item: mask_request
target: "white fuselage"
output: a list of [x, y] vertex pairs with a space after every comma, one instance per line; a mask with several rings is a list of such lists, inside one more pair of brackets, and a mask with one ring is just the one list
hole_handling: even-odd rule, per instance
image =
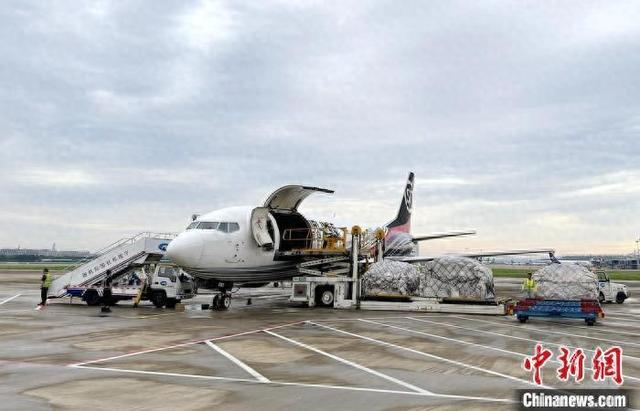
[[252, 282], [271, 281], [291, 278], [296, 274], [295, 263], [274, 260], [280, 234], [276, 223], [272, 216], [268, 216], [274, 231], [273, 236], [276, 242], [272, 248], [259, 247], [254, 238], [251, 227], [251, 217], [254, 207], [233, 207], [217, 210], [200, 216], [190, 224], [189, 228], [177, 236], [168, 246], [167, 255], [187, 272], [199, 278], [207, 280], [212, 279], [225, 282]]

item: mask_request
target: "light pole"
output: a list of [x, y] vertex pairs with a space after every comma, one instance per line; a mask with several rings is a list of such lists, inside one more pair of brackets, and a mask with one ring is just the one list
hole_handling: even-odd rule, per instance
[[636, 269], [640, 269], [640, 238], [634, 242], [636, 242]]

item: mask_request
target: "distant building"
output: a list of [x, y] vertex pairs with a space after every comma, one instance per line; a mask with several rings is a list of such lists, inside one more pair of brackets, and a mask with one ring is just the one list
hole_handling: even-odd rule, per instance
[[6, 258], [24, 256], [30, 256], [52, 258], [82, 258], [92, 256], [92, 252], [84, 250], [75, 251], [77, 250], [59, 251], [55, 250], [55, 245], [50, 249], [37, 249], [15, 248], [6, 248], [0, 249], [0, 257]]
[[636, 270], [640, 269], [640, 259], [636, 256], [632, 256], [606, 256], [598, 257], [593, 259], [593, 264], [598, 267], [614, 269], [631, 269]]

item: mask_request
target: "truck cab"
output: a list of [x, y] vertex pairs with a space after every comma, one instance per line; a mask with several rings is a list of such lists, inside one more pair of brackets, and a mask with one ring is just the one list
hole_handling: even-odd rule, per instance
[[595, 271], [598, 278], [599, 301], [602, 303], [609, 302], [615, 302], [621, 305], [629, 296], [629, 292], [627, 286], [623, 284], [614, 282], [611, 281], [608, 275], [605, 271]]
[[148, 288], [147, 292], [149, 300], [157, 307], [161, 307], [174, 308], [177, 303], [184, 299], [189, 299], [194, 297], [197, 291], [196, 283], [192, 277], [180, 268], [172, 264], [157, 264], [153, 270], [152, 274], [148, 274]]

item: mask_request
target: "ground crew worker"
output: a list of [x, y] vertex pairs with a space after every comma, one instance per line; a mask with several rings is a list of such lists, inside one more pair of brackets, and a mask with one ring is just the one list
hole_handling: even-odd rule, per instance
[[526, 294], [527, 298], [533, 298], [535, 297], [535, 293], [537, 289], [537, 285], [536, 281], [532, 278], [532, 274], [533, 273], [529, 272], [527, 277], [523, 282], [522, 287], [522, 291]]
[[106, 273], [106, 277], [104, 281], [103, 294], [102, 298], [103, 300], [103, 306], [100, 312], [107, 313], [111, 312], [110, 306], [112, 298], [111, 281], [111, 271], [107, 269]]
[[43, 274], [41, 280], [41, 301], [40, 306], [44, 306], [46, 305], [48, 290], [52, 283], [53, 279], [52, 275], [50, 274], [48, 268], [44, 268], [43, 270]]

